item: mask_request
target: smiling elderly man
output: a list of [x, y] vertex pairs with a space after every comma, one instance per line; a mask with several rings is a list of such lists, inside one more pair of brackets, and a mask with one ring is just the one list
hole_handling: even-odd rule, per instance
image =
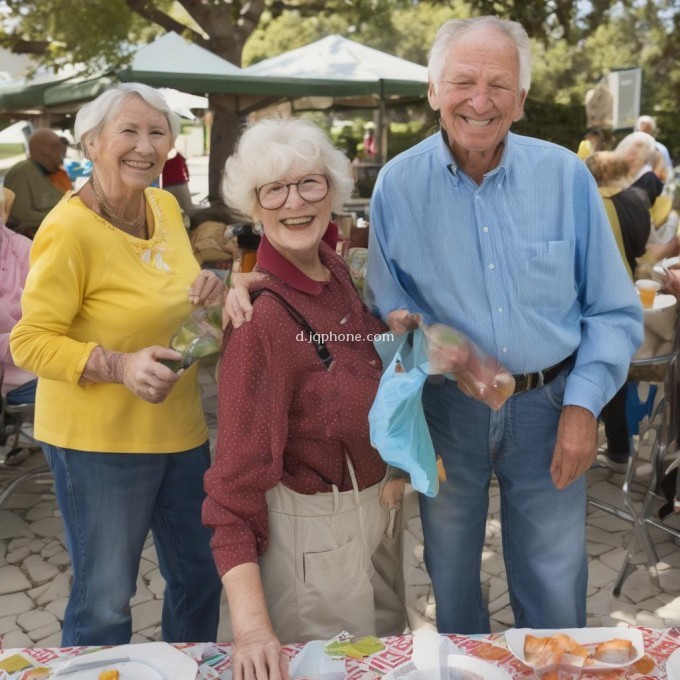
[[50, 181], [49, 174], [58, 170], [62, 162], [63, 145], [59, 136], [53, 131], [47, 128], [40, 128], [33, 132], [28, 140], [29, 158], [12, 166], [5, 175], [4, 184], [17, 195], [10, 214], [10, 223], [12, 227], [26, 226], [35, 231], [52, 208], [57, 204], [64, 194]]
[[429, 60], [429, 102], [442, 119], [440, 131], [389, 162], [380, 173], [372, 199], [367, 284], [373, 306], [397, 332], [413, 327], [418, 313], [427, 323], [442, 322], [459, 329], [516, 375], [516, 393], [497, 411], [465, 395], [453, 380], [433, 375], [424, 389], [423, 400], [434, 445], [443, 462], [447, 477], [436, 498], [420, 497], [425, 543], [425, 561], [434, 586], [438, 630], [443, 633], [481, 633], [489, 631], [489, 619], [480, 584], [480, 566], [485, 536], [490, 478], [495, 473], [500, 485], [503, 550], [516, 626], [538, 628], [580, 627], [586, 624], [587, 563], [585, 530], [586, 492], [584, 474], [596, 457], [597, 415], [624, 382], [630, 358], [644, 335], [640, 304], [617, 250], [595, 182], [576, 154], [553, 144], [508, 132], [513, 122], [520, 119], [530, 84], [530, 42], [521, 25], [491, 17], [446, 22], [437, 34]]

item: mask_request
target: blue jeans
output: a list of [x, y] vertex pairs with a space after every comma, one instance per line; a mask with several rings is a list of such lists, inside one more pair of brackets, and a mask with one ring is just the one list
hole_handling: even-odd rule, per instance
[[37, 379], [35, 379], [27, 382], [20, 386], [13, 389], [6, 394], [6, 401], [8, 405], [15, 405], [35, 403], [37, 383]]
[[201, 523], [201, 510], [204, 497], [203, 476], [210, 463], [208, 442], [195, 449], [175, 454], [132, 454], [84, 452], [43, 444], [43, 450], [54, 475], [58, 503], [65, 525], [67, 546], [73, 567], [73, 583], [63, 622], [62, 646], [127, 644], [132, 636], [130, 600], [135, 593], [141, 555], [148, 532], [152, 531], [161, 573], [166, 582], [162, 618], [162, 637], [167, 642], [193, 641], [200, 642], [215, 641], [219, 617], [221, 586], [209, 544], [210, 532]]
[[492, 471], [497, 475], [500, 490], [503, 551], [512, 607], [517, 627], [545, 628], [582, 627], [586, 625], [587, 556], [586, 549], [586, 485], [583, 477], [561, 491], [555, 487], [549, 474], [568, 368], [547, 386], [512, 396], [497, 413], [485, 405], [462, 394], [453, 381], [432, 377], [424, 388], [423, 401], [435, 449], [442, 458], [447, 477], [436, 498], [420, 497], [426, 564], [433, 583], [439, 632], [471, 634], [490, 632], [489, 615], [483, 601], [480, 579], [481, 562], [488, 508], [488, 492]]

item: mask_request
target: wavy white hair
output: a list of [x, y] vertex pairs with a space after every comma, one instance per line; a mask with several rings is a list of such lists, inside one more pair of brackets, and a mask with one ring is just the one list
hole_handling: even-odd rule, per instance
[[248, 126], [240, 137], [234, 154], [226, 161], [222, 184], [223, 199], [227, 205], [254, 219], [258, 208], [256, 190], [264, 184], [282, 179], [289, 173], [322, 173], [328, 177], [332, 201], [331, 210], [336, 213], [341, 212], [343, 204], [350, 198], [354, 185], [351, 164], [343, 152], [335, 148], [323, 130], [308, 120], [297, 118], [264, 118]]
[[74, 137], [76, 142], [81, 144], [97, 137], [106, 123], [116, 115], [128, 97], [133, 96], [138, 96], [147, 104], [158, 111], [166, 117], [172, 137], [174, 142], [180, 131], [180, 121], [178, 116], [168, 105], [163, 95], [157, 90], [147, 85], [139, 83], [121, 83], [107, 90], [92, 101], [81, 107], [76, 116], [74, 127]]

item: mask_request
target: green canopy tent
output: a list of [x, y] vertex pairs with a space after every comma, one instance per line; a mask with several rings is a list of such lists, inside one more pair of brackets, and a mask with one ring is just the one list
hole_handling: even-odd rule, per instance
[[242, 70], [241, 76], [255, 76], [287, 80], [291, 83], [325, 83], [326, 90], [309, 91], [303, 95], [290, 91], [287, 96], [292, 112], [313, 109], [332, 108], [377, 108], [379, 112], [378, 131], [382, 161], [386, 160], [387, 141], [386, 110], [389, 104], [422, 100], [427, 91], [428, 76], [426, 67], [388, 54], [361, 44], [338, 35], [330, 35], [312, 43], [260, 62]]

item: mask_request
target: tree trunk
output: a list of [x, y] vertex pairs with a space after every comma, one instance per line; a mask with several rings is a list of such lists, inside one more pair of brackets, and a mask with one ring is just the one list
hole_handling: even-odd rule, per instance
[[221, 193], [221, 182], [225, 163], [227, 159], [233, 152], [237, 138], [240, 133], [245, 121], [243, 117], [239, 114], [236, 99], [233, 95], [211, 94], [209, 99], [210, 108], [213, 113], [213, 121], [211, 131], [209, 162], [209, 188], [208, 199], [211, 205], [222, 202]]

